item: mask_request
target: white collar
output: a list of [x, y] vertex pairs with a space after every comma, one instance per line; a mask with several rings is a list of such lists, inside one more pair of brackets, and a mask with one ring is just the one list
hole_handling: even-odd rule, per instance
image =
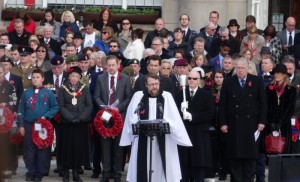
[[5, 78], [8, 82], [10, 78], [10, 72], [8, 72], [5, 76]]

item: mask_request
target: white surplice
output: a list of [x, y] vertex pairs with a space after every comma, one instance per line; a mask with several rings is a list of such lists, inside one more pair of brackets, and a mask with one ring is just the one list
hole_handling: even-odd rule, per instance
[[[165, 177], [158, 145], [157, 139], [158, 138], [154, 137], [153, 146], [152, 167], [153, 171], [152, 176], [152, 182], [165, 182], [167, 179], [167, 182], [179, 182], [181, 178], [181, 173], [177, 145], [186, 146], [193, 146], [186, 131], [182, 120], [177, 108], [174, 100], [172, 96], [169, 92], [164, 91], [162, 95], [164, 99], [164, 112], [163, 119], [170, 124], [170, 128], [171, 134], [165, 134], [165, 145], [166, 167], [166, 177]], [[139, 137], [132, 135], [132, 124], [136, 124], [138, 121], [138, 116], [134, 112], [141, 100], [144, 95], [142, 91], [137, 91], [134, 95], [128, 107], [124, 127], [122, 133], [120, 142], [120, 146], [126, 146], [131, 145], [131, 154], [128, 168], [127, 179], [125, 180], [132, 182], [137, 182], [137, 163], [138, 141]], [[156, 98], [149, 98], [149, 119], [156, 119], [156, 111], [157, 105]], [[149, 173], [150, 145], [150, 139], [148, 136], [147, 168], [148, 180], [149, 178]]]

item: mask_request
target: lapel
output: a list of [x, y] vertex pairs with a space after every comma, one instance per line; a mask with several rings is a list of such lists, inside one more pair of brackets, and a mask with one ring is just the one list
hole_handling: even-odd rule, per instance
[[235, 74], [234, 76], [233, 83], [233, 88], [234, 86], [233, 90], [235, 90], [237, 94], [236, 97], [239, 98], [241, 93], [242, 89], [240, 85], [240, 83], [238, 78]]
[[248, 73], [247, 77], [244, 87], [245, 88], [241, 88], [240, 86], [241, 93], [239, 99], [241, 100], [244, 96], [248, 95], [250, 88], [251, 86], [252, 88], [252, 84], [253, 84], [249, 75]]
[[106, 97], [107, 95], [107, 103], [109, 100], [109, 91], [110, 87], [109, 89], [109, 83], [108, 85], [109, 79], [107, 71], [103, 76], [104, 76], [104, 80], [103, 78], [104, 82], [103, 80], [104, 86], [104, 93], [103, 93]]
[[[117, 81], [115, 94], [115, 98], [118, 99], [119, 98], [118, 95], [120, 92], [118, 92], [125, 89], [123, 88], [122, 90], [121, 86], [122, 78], [123, 74], [122, 76], [121, 73], [118, 73], [117, 77]], [[118, 75], [120, 75], [120, 79], [118, 79]]]
[[288, 44], [288, 43], [287, 39], [288, 41], [287, 34], [287, 30], [286, 29], [282, 32], [284, 33], [283, 38], [285, 43]]

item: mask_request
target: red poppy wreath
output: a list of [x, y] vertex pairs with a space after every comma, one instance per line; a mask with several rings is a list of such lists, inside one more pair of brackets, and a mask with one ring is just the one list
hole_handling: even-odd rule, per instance
[[10, 137], [10, 143], [15, 144], [19, 144], [23, 142], [24, 137], [18, 132], [14, 134], [11, 134]]
[[8, 133], [11, 129], [13, 125], [14, 121], [14, 117], [15, 118], [13, 114], [9, 108], [5, 107], [1, 108], [3, 111], [2, 110], [3, 115], [1, 116], [0, 117], [0, 133]]
[[40, 119], [35, 123], [40, 123], [41, 125], [41, 130], [39, 131], [35, 131], [35, 125], [32, 126], [32, 138], [33, 142], [39, 149], [43, 149], [48, 147], [52, 145], [54, 138], [54, 132], [52, 124], [48, 120], [44, 119]]
[[[94, 121], [94, 125], [96, 130], [98, 134], [105, 138], [110, 137], [114, 138], [120, 134], [123, 128], [123, 121], [122, 117], [120, 113], [112, 109], [105, 109], [107, 110], [102, 109], [97, 113], [95, 118]], [[110, 112], [112, 116], [108, 122], [104, 121], [101, 117], [104, 111], [106, 111]]]

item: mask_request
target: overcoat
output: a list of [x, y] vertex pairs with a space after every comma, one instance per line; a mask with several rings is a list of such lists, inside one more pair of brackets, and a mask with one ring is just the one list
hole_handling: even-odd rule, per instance
[[258, 124], [266, 124], [266, 116], [267, 106], [266, 95], [264, 89], [263, 81], [260, 77], [248, 74], [246, 79], [245, 86], [242, 88], [240, 85], [237, 75], [232, 76], [225, 79], [222, 86], [220, 98], [219, 109], [219, 117], [220, 128], [224, 125], [228, 126], [227, 140], [228, 158], [256, 158], [258, 155], [258, 146], [259, 142], [255, 141], [254, 134], [258, 127]]

